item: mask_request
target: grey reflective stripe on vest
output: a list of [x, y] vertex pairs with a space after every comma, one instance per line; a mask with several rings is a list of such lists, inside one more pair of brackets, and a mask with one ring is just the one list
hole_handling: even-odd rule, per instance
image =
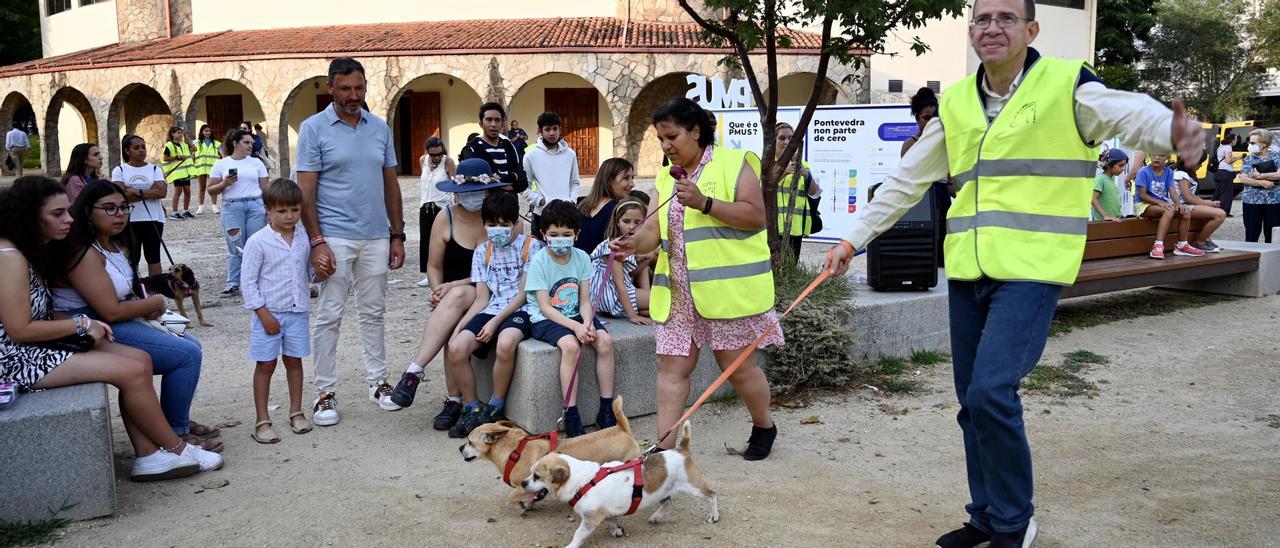
[[772, 270], [772, 265], [769, 259], [760, 262], [741, 265], [707, 268], [688, 271], [688, 279], [690, 283], [715, 281], [748, 277], [767, 273]]
[[[684, 230], [685, 243], [715, 239], [746, 240], [763, 232], [763, 229], [749, 230], [743, 230], [731, 227], [723, 226], [709, 226], [689, 229]], [[667, 250], [669, 247], [666, 240], [663, 240], [663, 249]]]
[[963, 184], [974, 179], [976, 174], [983, 176], [1016, 176], [1041, 177], [1094, 178], [1098, 166], [1096, 162], [1087, 160], [1006, 159], [987, 159], [978, 161], [973, 169], [954, 176], [956, 184]]
[[779, 206], [778, 211], [779, 215], [786, 215], [789, 210], [793, 217], [808, 217], [809, 211], [807, 208], [803, 209], [798, 208], [794, 209], [789, 209], [783, 206]]
[[664, 239], [660, 241], [660, 247], [663, 252], [670, 253], [670, 242]]
[[1087, 235], [1088, 218], [1046, 215], [1001, 211], [983, 211], [974, 216], [954, 217], [947, 219], [947, 234], [959, 233], [982, 227], [999, 227], [1034, 232], [1074, 235]]
[[655, 274], [652, 283], [653, 286], [664, 287], [670, 288], [669, 276], [663, 274]]

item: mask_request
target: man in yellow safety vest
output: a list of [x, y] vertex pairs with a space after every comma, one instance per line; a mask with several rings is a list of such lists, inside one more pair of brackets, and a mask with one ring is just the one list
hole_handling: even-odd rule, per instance
[[854, 252], [889, 227], [930, 189], [932, 182], [953, 176], [961, 188], [948, 214], [945, 246], [955, 387], [960, 405], [958, 420], [963, 433], [970, 496], [968, 524], [937, 539], [939, 548], [970, 547], [989, 541], [992, 548], [1029, 546], [1037, 534], [1032, 501], [1032, 463], [1017, 392], [1021, 378], [1031, 371], [1042, 354], [1061, 288], [1074, 283], [1082, 258], [1096, 166], [1096, 143], [1117, 136], [1124, 146], [1160, 154], [1177, 151], [1189, 166], [1199, 164], [1205, 142], [1199, 123], [1187, 118], [1179, 101], [1171, 111], [1146, 95], [1109, 90], [1086, 64], [1044, 57], [1028, 46], [1040, 32], [1033, 0], [976, 0], [970, 21], [968, 38], [982, 65], [977, 72], [946, 89], [937, 119], [932, 119], [846, 238], [829, 252], [826, 268], [843, 274]]

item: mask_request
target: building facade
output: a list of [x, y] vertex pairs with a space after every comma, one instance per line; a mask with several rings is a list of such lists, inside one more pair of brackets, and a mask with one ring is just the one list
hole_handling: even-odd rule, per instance
[[[688, 74], [734, 78], [719, 63], [730, 51], [708, 47], [699, 30], [673, 0], [555, 0], [494, 10], [492, 3], [450, 5], [364, 0], [357, 11], [336, 0], [274, 0], [248, 11], [211, 0], [40, 0], [44, 59], [0, 68], [0, 130], [8, 131], [15, 111], [28, 105], [35, 111], [42, 143], [42, 164], [49, 175], [61, 174], [73, 145], [90, 141], [104, 146], [110, 166], [120, 163], [120, 139], [129, 132], [143, 136], [156, 157], [170, 125], [183, 126], [191, 136], [206, 123], [220, 136], [243, 120], [263, 124], [272, 154], [282, 173], [289, 173], [300, 123], [329, 104], [325, 73], [332, 57], [353, 56], [365, 65], [369, 87], [367, 107], [392, 125], [402, 174], [417, 174], [424, 140], [437, 134], [455, 155], [470, 133], [479, 131], [477, 110], [484, 101], [498, 101], [534, 137], [537, 115], [550, 110], [563, 116], [567, 141], [578, 151], [582, 173], [593, 174], [601, 161], [616, 156], [632, 159], [642, 177], [654, 173], [662, 159], [648, 118], [661, 102], [686, 95]], [[779, 52], [779, 91], [784, 105], [807, 97], [815, 79], [819, 36], [796, 31], [792, 49]], [[833, 64], [822, 97], [824, 104], [868, 102], [866, 86], [868, 71]]]

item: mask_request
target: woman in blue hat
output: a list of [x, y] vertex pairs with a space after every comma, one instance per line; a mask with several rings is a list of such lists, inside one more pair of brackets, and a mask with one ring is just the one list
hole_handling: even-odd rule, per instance
[[[488, 237], [479, 211], [488, 193], [510, 187], [494, 176], [488, 163], [480, 159], [467, 159], [459, 163], [454, 178], [436, 183], [437, 190], [454, 193], [453, 205], [437, 216], [431, 230], [427, 273], [432, 290], [428, 304], [433, 310], [423, 329], [417, 353], [391, 395], [383, 397], [378, 404], [385, 410], [395, 410], [411, 405], [423, 375], [423, 366], [433, 360], [444, 346], [475, 298], [475, 289], [470, 279], [473, 252]], [[445, 376], [449, 396], [442, 411], [435, 419], [433, 425], [437, 430], [447, 430], [456, 422], [462, 409], [461, 396], [451, 379]]]

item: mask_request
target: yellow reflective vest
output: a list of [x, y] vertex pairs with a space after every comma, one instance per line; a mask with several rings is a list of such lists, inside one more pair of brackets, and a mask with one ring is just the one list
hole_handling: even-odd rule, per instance
[[1075, 283], [1084, 251], [1096, 162], [1096, 149], [1086, 144], [1075, 122], [1074, 95], [1083, 63], [1042, 57], [1033, 63], [999, 115], [988, 123], [975, 73], [948, 89], [941, 100], [940, 115], [944, 129], [950, 172], [961, 187], [947, 215], [947, 234], [944, 245], [948, 278], [958, 280], [976, 280], [984, 277], [1007, 281], [1031, 281], [1062, 285]]
[[[784, 175], [778, 183], [777, 189], [778, 229], [783, 236], [806, 236], [810, 235], [808, 184], [806, 177], [802, 174], [794, 179], [796, 184], [792, 184], [793, 179], [791, 175]], [[792, 214], [791, 229], [789, 233], [785, 233], [786, 227], [786, 217], [790, 200], [790, 194], [793, 186], [797, 187], [794, 207]], [[801, 161], [801, 166], [806, 170], [810, 169], [807, 162]]]
[[208, 175], [214, 163], [221, 158], [220, 151], [222, 144], [215, 139], [208, 143], [201, 140], [195, 142], [195, 155], [193, 166], [190, 171], [192, 176]]
[[166, 176], [166, 180], [171, 183], [183, 179], [189, 179], [193, 176], [191, 172], [194, 167], [194, 160], [191, 156], [190, 144], [184, 142], [180, 143], [175, 143], [171, 141], [166, 141], [164, 148], [165, 154], [171, 157], [180, 156], [185, 156], [188, 158], [181, 160], [174, 159], [163, 162], [163, 169]]
[[[774, 283], [766, 230], [762, 228], [749, 230], [735, 228], [694, 208], [685, 208], [683, 233], [689, 289], [695, 310], [704, 318], [721, 320], [748, 317], [766, 312], [774, 306]], [[659, 170], [655, 183], [659, 202], [664, 204], [657, 213], [660, 228], [661, 244], [651, 291], [650, 314], [652, 319], [660, 323], [667, 322], [671, 309], [669, 246], [671, 241], [668, 217], [670, 206], [683, 207], [676, 201], [667, 202], [667, 198], [673, 195], [675, 182], [666, 166]], [[712, 159], [702, 170], [697, 185], [703, 194], [723, 204], [735, 201], [739, 174], [746, 163], [759, 176], [760, 160], [754, 153], [714, 146]]]

